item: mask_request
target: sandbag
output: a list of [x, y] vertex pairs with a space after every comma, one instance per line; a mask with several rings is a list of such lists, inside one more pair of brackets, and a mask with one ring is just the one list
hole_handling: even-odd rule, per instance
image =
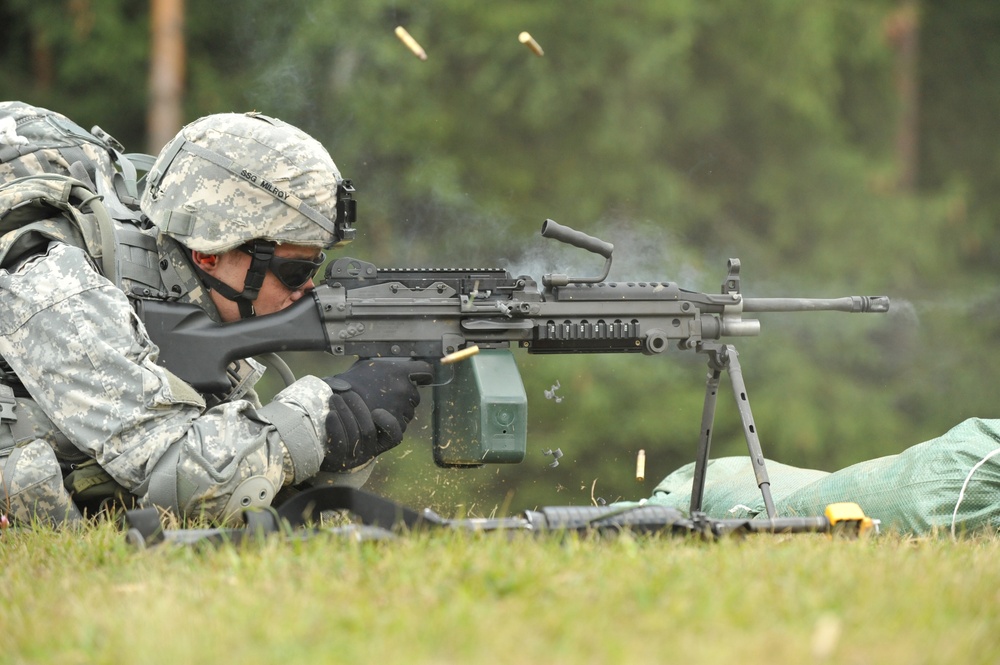
[[780, 514], [815, 514], [819, 507], [839, 501], [853, 501], [859, 504], [867, 515], [882, 520], [882, 528], [909, 534], [996, 532], [1000, 526], [1000, 420], [968, 419], [938, 438], [914, 446], [897, 455], [879, 458], [847, 467], [801, 488], [785, 497], [776, 507]]
[[[761, 491], [757, 486], [752, 465], [748, 457], [727, 457], [708, 460], [705, 489], [701, 510], [711, 517], [719, 519], [753, 517], [766, 514]], [[648, 503], [673, 507], [687, 513], [690, 505], [695, 464], [691, 463], [680, 468], [670, 474], [657, 485]], [[806, 486], [830, 474], [823, 471], [798, 468], [768, 460], [766, 464], [771, 485], [772, 497], [776, 502]]]
[[[858, 503], [867, 515], [881, 521], [882, 530], [914, 535], [992, 533], [1000, 529], [1000, 420], [974, 418], [964, 421], [940, 437], [915, 445], [901, 453], [858, 463], [832, 473], [796, 468], [768, 460], [767, 466], [778, 516], [821, 515], [828, 504], [845, 501]], [[712, 518], [753, 516], [766, 517], [749, 458], [734, 457], [710, 460], [703, 503], [703, 510]], [[688, 510], [694, 465], [689, 464], [668, 475], [656, 488], [649, 502]]]

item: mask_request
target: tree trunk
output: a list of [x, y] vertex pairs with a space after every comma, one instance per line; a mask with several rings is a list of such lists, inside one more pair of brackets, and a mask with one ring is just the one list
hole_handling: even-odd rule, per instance
[[184, 24], [184, 0], [151, 0], [151, 50], [149, 83], [148, 132], [147, 150], [155, 155], [176, 133], [183, 124], [183, 94], [185, 63]]
[[901, 191], [912, 192], [915, 187], [918, 165], [918, 112], [919, 108], [918, 65], [919, 12], [918, 0], [900, 0], [898, 7], [886, 20], [885, 31], [888, 40], [895, 53], [895, 82], [899, 104], [899, 120], [896, 138], [896, 150], [899, 173], [897, 185]]

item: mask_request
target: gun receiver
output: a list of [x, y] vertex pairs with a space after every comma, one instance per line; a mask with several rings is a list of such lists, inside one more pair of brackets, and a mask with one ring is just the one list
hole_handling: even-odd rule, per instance
[[[512, 344], [531, 353], [663, 353], [671, 346], [707, 355], [710, 368], [691, 508], [699, 510], [710, 443], [717, 387], [723, 370], [730, 375], [755, 471], [770, 517], [774, 517], [768, 481], [735, 349], [720, 339], [759, 335], [760, 320], [743, 317], [745, 313], [830, 311], [868, 313], [887, 313], [890, 300], [884, 296], [853, 296], [829, 299], [791, 298], [744, 298], [741, 291], [739, 259], [730, 259], [719, 294], [688, 291], [669, 281], [607, 282], [614, 246], [546, 219], [541, 235], [590, 251], [606, 259], [602, 276], [578, 279], [561, 274], [543, 275], [540, 286], [531, 276], [512, 276], [506, 269], [380, 269], [370, 262], [343, 257], [328, 264], [323, 281], [308, 297], [279, 312], [230, 324], [213, 323], [198, 307], [154, 300], [140, 302], [138, 309], [154, 342], [160, 347], [160, 363], [202, 392], [218, 392], [230, 388], [225, 369], [232, 361], [265, 352], [320, 350], [340, 356], [438, 359], [477, 345], [485, 353], [454, 365], [454, 375], [438, 374], [448, 387], [435, 393], [435, 460], [444, 465], [473, 466], [488, 462], [517, 462], [524, 457], [525, 400], [513, 359], [500, 359]], [[517, 385], [475, 403], [466, 395], [497, 383]], [[475, 413], [476, 421], [455, 426], [453, 413]], [[472, 440], [472, 452], [441, 453], [454, 443], [458, 449]]]

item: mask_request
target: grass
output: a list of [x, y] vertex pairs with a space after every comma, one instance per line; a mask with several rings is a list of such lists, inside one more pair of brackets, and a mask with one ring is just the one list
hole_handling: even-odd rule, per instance
[[913, 540], [895, 536], [849, 541], [816, 535], [762, 536], [708, 543], [662, 537], [623, 536], [615, 539], [419, 533], [391, 541], [359, 543], [338, 537], [212, 549], [169, 547], [133, 550], [120, 532], [107, 522], [79, 532], [7, 531], [0, 537], [0, 630], [0, 663], [325, 663], [329, 662], [424, 663], [633, 663], [637, 662], [754, 663], [991, 663], [1000, 661], [1000, 541], [996, 537]]

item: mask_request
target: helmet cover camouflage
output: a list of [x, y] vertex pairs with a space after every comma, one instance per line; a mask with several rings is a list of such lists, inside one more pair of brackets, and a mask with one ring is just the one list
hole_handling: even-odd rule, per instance
[[239, 114], [215, 114], [187, 124], [160, 152], [150, 172], [140, 206], [160, 229], [190, 249], [211, 254], [222, 253], [255, 239], [328, 248], [344, 241], [336, 231], [338, 188], [344, 181], [335, 163], [322, 145], [306, 133], [282, 121], [255, 113]]

